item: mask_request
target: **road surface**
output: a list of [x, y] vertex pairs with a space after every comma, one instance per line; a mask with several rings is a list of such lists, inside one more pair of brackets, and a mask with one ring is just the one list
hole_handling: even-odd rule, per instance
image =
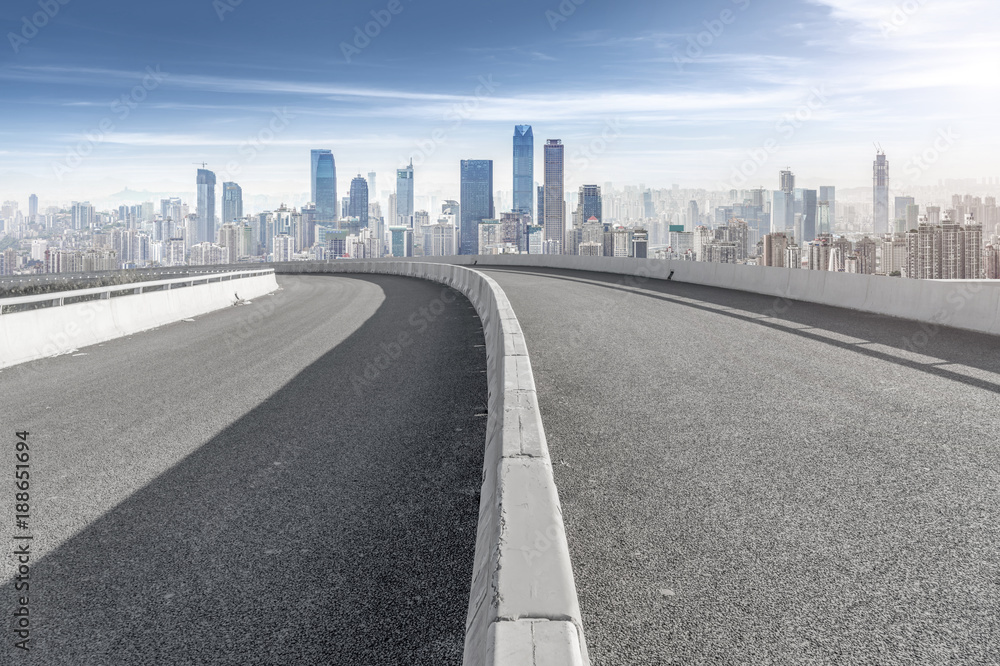
[[[280, 276], [282, 290], [255, 302], [0, 372], [1, 421], [10, 446], [0, 467], [4, 479], [12, 478], [14, 431], [29, 430], [31, 475], [30, 654], [20, 654], [9, 626], [21, 594], [12, 588], [13, 558], [3, 557], [0, 608], [6, 618], [0, 664], [460, 664], [477, 520], [487, 406], [486, 361], [481, 323], [466, 298], [431, 282], [390, 276]], [[11, 550], [14, 500], [10, 481], [0, 498], [4, 552]]]

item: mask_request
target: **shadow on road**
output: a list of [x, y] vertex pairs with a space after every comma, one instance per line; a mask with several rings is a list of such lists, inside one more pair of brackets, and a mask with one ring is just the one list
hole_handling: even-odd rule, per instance
[[[465, 297], [427, 282], [387, 276], [350, 276], [378, 284], [387, 295], [384, 304], [360, 329], [214, 438], [31, 567], [32, 650], [27, 656], [13, 649], [8, 615], [5, 653], [26, 664], [460, 664], [475, 539], [486, 420], [480, 416], [487, 399], [482, 327]], [[404, 332], [413, 343], [395, 355], [392, 344]], [[397, 356], [372, 373], [370, 363], [387, 352]], [[4, 609], [17, 595], [10, 584], [3, 588]], [[436, 302], [433, 318], [410, 316]]]

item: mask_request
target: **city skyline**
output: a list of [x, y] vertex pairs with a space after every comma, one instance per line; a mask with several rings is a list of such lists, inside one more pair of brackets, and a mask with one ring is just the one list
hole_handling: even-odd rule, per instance
[[[864, 186], [873, 142], [893, 156], [895, 181], [919, 186], [946, 178], [995, 177], [989, 157], [997, 147], [986, 110], [998, 94], [987, 65], [997, 48], [985, 31], [1000, 11], [991, 3], [972, 1], [944, 6], [918, 4], [913, 12], [851, 0], [737, 1], [710, 8], [674, 3], [572, 4], [572, 13], [535, 5], [469, 10], [448, 2], [426, 7], [405, 4], [362, 50], [354, 46], [355, 28], [362, 30], [382, 9], [302, 6], [313, 21], [260, 15], [261, 9], [243, 3], [220, 13], [209, 4], [183, 2], [149, 12], [138, 24], [114, 2], [84, 11], [69, 3], [25, 44], [16, 39], [33, 4], [7, 6], [0, 17], [9, 48], [0, 64], [0, 77], [13, 99], [0, 153], [0, 181], [4, 198], [25, 199], [31, 192], [48, 201], [98, 199], [123, 189], [189, 192], [188, 164], [203, 160], [225, 181], [239, 182], [246, 193], [299, 191], [306, 178], [300, 153], [321, 144], [333, 150], [348, 173], [389, 172], [413, 160], [428, 191], [444, 190], [455, 181], [453, 165], [473, 154], [492, 158], [499, 173], [511, 173], [510, 124], [530, 123], [541, 140], [559, 136], [566, 146], [566, 188], [606, 181], [716, 188], [746, 178], [740, 187], [770, 186], [772, 172], [791, 163], [806, 182], [834, 182], [845, 188]], [[304, 31], [287, 53], [255, 53], [245, 45], [294, 33]], [[430, 47], [425, 37], [438, 25], [459, 29], [449, 47]], [[980, 105], [956, 111], [950, 100], [962, 90], [974, 90]], [[336, 47], [322, 56], [307, 37], [321, 31]], [[489, 25], [485, 39], [460, 30], [477, 21]], [[175, 37], [156, 36], [147, 27], [156, 24]], [[183, 54], [177, 42], [196, 48], [197, 56]], [[521, 29], [516, 40], [508, 39], [515, 22]], [[118, 39], [97, 40], [109, 28]]]

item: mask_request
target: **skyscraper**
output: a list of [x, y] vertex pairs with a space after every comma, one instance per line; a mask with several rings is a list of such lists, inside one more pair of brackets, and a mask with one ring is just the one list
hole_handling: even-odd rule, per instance
[[233, 182], [223, 182], [223, 188], [222, 211], [222, 224], [228, 224], [243, 219], [243, 205], [242, 190], [240, 186]]
[[816, 190], [802, 189], [802, 211], [801, 215], [796, 216], [796, 225], [794, 235], [795, 241], [802, 247], [817, 238], [817, 229], [818, 203]]
[[563, 253], [565, 246], [564, 238], [565, 232], [564, 170], [564, 147], [560, 139], [549, 139], [544, 148], [544, 218], [543, 223], [545, 239], [551, 249], [553, 241], [558, 243], [558, 253]]
[[534, 181], [533, 174], [533, 133], [531, 125], [516, 125], [513, 140], [513, 210], [522, 213], [533, 214]]
[[889, 221], [889, 165], [885, 155], [880, 149], [873, 164], [874, 234], [883, 235], [890, 232]]
[[789, 170], [781, 170], [779, 176], [779, 188], [786, 193], [791, 193], [795, 188], [795, 175]]
[[197, 242], [215, 242], [215, 193], [216, 177], [213, 171], [205, 169], [199, 169], [197, 173]]
[[821, 186], [819, 189], [819, 202], [829, 202], [829, 217], [831, 230], [837, 225], [836, 208], [836, 190], [835, 186]]
[[685, 231], [692, 230], [700, 224], [700, 216], [697, 201], [691, 200], [688, 206], [688, 225], [685, 227]]
[[369, 195], [368, 182], [360, 174], [351, 181], [348, 211], [348, 217], [356, 217], [360, 219], [362, 227], [367, 227], [369, 219]]
[[493, 160], [461, 160], [460, 209], [461, 218], [460, 233], [460, 255], [473, 255], [478, 253], [479, 224], [482, 219], [494, 219], [493, 181]]
[[894, 197], [893, 233], [904, 233], [911, 227], [907, 226], [908, 216], [907, 212], [909, 206], [915, 204], [915, 197], [901, 196]]
[[318, 222], [330, 222], [338, 219], [337, 193], [335, 160], [331, 150], [325, 149], [312, 149], [311, 154], [311, 195], [312, 201], [316, 206], [316, 216]]
[[376, 172], [370, 171], [367, 176], [368, 191], [370, 200], [377, 200], [376, 181]]
[[581, 224], [587, 222], [593, 217], [599, 221], [603, 221], [603, 213], [601, 188], [596, 185], [582, 185], [579, 189], [579, 207], [581, 211]]
[[[795, 227], [795, 199], [794, 195], [795, 175], [789, 170], [782, 170], [779, 174], [779, 190], [774, 191], [772, 201], [771, 222], [771, 229], [773, 233], [783, 233]], [[802, 239], [794, 238], [795, 242], [799, 243]]]
[[395, 225], [406, 226], [412, 229], [414, 210], [414, 170], [411, 158], [409, 165], [402, 169], [397, 169], [396, 194], [396, 216]]
[[29, 195], [28, 214], [28, 221], [31, 223], [35, 223], [38, 212], [38, 197], [34, 194]]

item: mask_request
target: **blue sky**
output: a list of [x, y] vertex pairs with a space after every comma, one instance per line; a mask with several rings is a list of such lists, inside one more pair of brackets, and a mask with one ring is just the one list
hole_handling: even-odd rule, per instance
[[[34, 191], [45, 201], [96, 200], [124, 188], [183, 194], [194, 191], [195, 162], [205, 162], [224, 180], [237, 180], [248, 195], [307, 192], [310, 148], [333, 149], [342, 191], [357, 172], [378, 171], [380, 191], [388, 189], [393, 169], [414, 158], [418, 193], [457, 196], [459, 159], [495, 159], [496, 189], [509, 190], [513, 125], [533, 124], [539, 165], [543, 140], [560, 137], [566, 145], [568, 188], [586, 182], [720, 188], [732, 185], [776, 187], [778, 170], [790, 165], [804, 185], [860, 186], [870, 182], [874, 141], [888, 152], [896, 190], [942, 178], [998, 176], [996, 117], [1000, 47], [994, 36], [1000, 9], [995, 0], [718, 0], [714, 2], [478, 0], [266, 3], [259, 0], [180, 0], [169, 3], [75, 0], [40, 0], [54, 17], [44, 16], [38, 0], [6, 0], [0, 10], [0, 81], [4, 122], [0, 124], [0, 197], [24, 200]], [[376, 32], [372, 11], [384, 21], [370, 41], [355, 41], [357, 30]]]

